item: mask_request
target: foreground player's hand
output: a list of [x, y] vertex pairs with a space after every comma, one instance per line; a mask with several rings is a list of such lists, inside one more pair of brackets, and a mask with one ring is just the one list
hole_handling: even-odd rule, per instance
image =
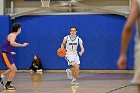
[[12, 56], [13, 55], [17, 54], [15, 52], [11, 52]]
[[119, 69], [126, 69], [127, 63], [127, 59], [126, 55], [121, 55], [119, 58], [118, 62], [117, 62]]
[[28, 43], [23, 43], [22, 46], [25, 47], [30, 44]]
[[83, 53], [81, 52], [79, 52], [79, 54], [81, 57]]

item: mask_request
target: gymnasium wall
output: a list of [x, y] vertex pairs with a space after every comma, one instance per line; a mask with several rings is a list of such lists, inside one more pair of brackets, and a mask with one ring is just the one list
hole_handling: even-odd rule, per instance
[[[10, 26], [10, 17], [8, 16], [0, 16], [0, 51], [1, 53], [1, 48], [4, 40], [8, 33], [9, 33], [10, 29], [9, 30]], [[6, 69], [6, 67], [3, 62], [1, 58], [1, 54], [0, 57], [0, 69]]]
[[[126, 21], [125, 17], [120, 16], [116, 15], [103, 15], [96, 14], [92, 15], [61, 15], [39, 16], [25, 16], [17, 18], [11, 22], [17, 22], [22, 24], [22, 32], [18, 37], [18, 42], [22, 43], [27, 42], [29, 43], [29, 46], [25, 48], [19, 48], [13, 49], [18, 53], [13, 57], [15, 58], [15, 62], [19, 70], [20, 69], [29, 69], [34, 54], [37, 53], [41, 59], [43, 63], [43, 68], [46, 69], [66, 69], [67, 67], [67, 63], [65, 59], [57, 56], [56, 52], [62, 42], [63, 38], [65, 35], [69, 34], [69, 27], [72, 26], [77, 26], [78, 30], [77, 35], [81, 37], [84, 43], [85, 51], [84, 56], [80, 57], [81, 61], [81, 66], [80, 64], [81, 69], [104, 70], [114, 70], [118, 69], [116, 63], [119, 56], [121, 32], [124, 25], [125, 19]], [[134, 43], [133, 39], [132, 39], [128, 49], [128, 54], [127, 52], [128, 60], [128, 65], [127, 69], [133, 69], [133, 51]], [[3, 31], [7, 30], [6, 27]]]

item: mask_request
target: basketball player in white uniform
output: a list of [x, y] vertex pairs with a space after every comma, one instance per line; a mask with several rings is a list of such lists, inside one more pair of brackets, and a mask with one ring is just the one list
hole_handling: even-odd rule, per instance
[[126, 55], [127, 49], [131, 36], [133, 27], [136, 21], [137, 25], [137, 30], [135, 38], [135, 68], [134, 77], [132, 81], [132, 83], [137, 85], [138, 86], [138, 90], [139, 92], [140, 93], [140, 0], [131, 0], [132, 4], [131, 2], [131, 9], [130, 14], [124, 27], [122, 35], [122, 40], [121, 51], [120, 56], [118, 61], [118, 65], [120, 69], [125, 69], [127, 64], [127, 59]]
[[[79, 66], [80, 62], [79, 57], [78, 55], [82, 56], [82, 55], [84, 52], [83, 42], [81, 38], [80, 38], [76, 35], [77, 29], [76, 27], [70, 27], [70, 35], [65, 36], [61, 45], [61, 48], [64, 48], [66, 44], [66, 52], [67, 50], [66, 55], [65, 57], [68, 62], [68, 65], [71, 66], [71, 69], [66, 69], [67, 75], [69, 79], [73, 79], [72, 80], [71, 84], [79, 84], [77, 83], [76, 82], [77, 77], [78, 79], [79, 73]], [[81, 51], [78, 53], [77, 49], [78, 45], [80, 45]]]

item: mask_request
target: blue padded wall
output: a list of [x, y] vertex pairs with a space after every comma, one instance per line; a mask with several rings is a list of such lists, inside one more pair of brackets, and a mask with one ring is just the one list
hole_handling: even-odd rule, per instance
[[[10, 30], [10, 17], [8, 16], [0, 16], [0, 52], [1, 50], [1, 49], [3, 42]], [[4, 65], [2, 58], [1, 60], [1, 54], [0, 57], [0, 69], [6, 69], [5, 63]]]
[[[32, 59], [34, 54], [37, 53], [41, 59], [43, 63], [43, 68], [46, 69], [66, 69], [67, 65], [67, 63], [65, 59], [57, 56], [56, 52], [62, 42], [64, 36], [68, 34], [69, 34], [69, 27], [72, 26], [77, 26], [78, 30], [77, 35], [81, 37], [82, 38], [84, 43], [85, 51], [84, 56], [80, 57], [81, 61], [81, 66], [80, 64], [81, 69], [90, 69], [95, 70], [93, 69], [102, 70], [113, 70], [118, 69], [116, 63], [119, 56], [120, 46], [121, 33], [126, 19], [124, 17], [116, 15], [106, 14], [94, 14], [92, 15], [63, 15], [33, 16], [25, 16], [17, 18], [12, 22], [18, 22], [22, 24], [22, 32], [18, 37], [18, 42], [22, 43], [25, 42], [29, 42], [29, 46], [25, 48], [17, 48], [14, 50], [18, 53], [17, 54], [14, 58], [18, 69], [29, 69]], [[133, 69], [133, 56], [134, 40], [132, 39], [130, 43], [127, 55], [128, 55], [128, 68], [126, 69]]]

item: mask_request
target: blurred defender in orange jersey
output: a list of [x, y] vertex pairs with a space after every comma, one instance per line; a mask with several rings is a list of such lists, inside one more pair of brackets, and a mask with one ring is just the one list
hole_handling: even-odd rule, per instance
[[132, 83], [137, 84], [139, 93], [140, 93], [140, 0], [131, 0], [132, 4], [131, 2], [131, 9], [130, 14], [124, 27], [122, 34], [121, 50], [120, 56], [118, 60], [118, 65], [120, 69], [125, 69], [127, 64], [127, 60], [126, 53], [127, 49], [131, 36], [133, 27], [136, 21], [137, 23], [137, 27], [138, 27], [135, 38], [135, 72], [134, 77], [132, 81]]
[[[78, 54], [79, 54], [81, 57], [84, 52], [83, 42], [81, 38], [80, 38], [76, 35], [77, 29], [76, 27], [70, 27], [70, 35], [65, 36], [61, 45], [61, 49], [62, 47], [63, 49], [66, 44], [66, 52], [67, 50], [66, 55], [65, 57], [68, 62], [68, 64], [71, 68], [70, 69], [66, 69], [67, 75], [69, 79], [72, 79], [71, 84], [77, 84], [75, 85], [80, 84], [76, 82], [77, 77], [78, 79], [79, 73], [79, 68], [80, 62]], [[78, 53], [77, 54], [78, 50], [77, 52], [78, 43], [80, 45], [81, 51]]]

